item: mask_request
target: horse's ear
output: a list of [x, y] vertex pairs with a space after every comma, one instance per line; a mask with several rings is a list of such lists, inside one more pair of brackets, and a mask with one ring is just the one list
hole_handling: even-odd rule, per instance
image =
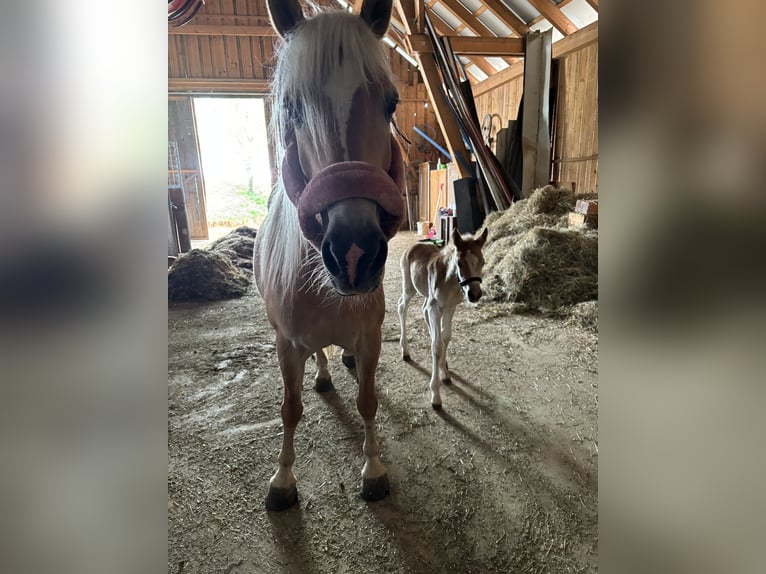
[[388, 30], [392, 11], [393, 0], [364, 0], [360, 13], [361, 18], [369, 25], [373, 32], [378, 38], [382, 38]]
[[488, 227], [485, 227], [484, 231], [483, 232], [476, 240], [480, 248], [484, 245], [488, 237]]
[[268, 11], [272, 25], [279, 35], [284, 38], [302, 21], [305, 19], [300, 5], [299, 0], [268, 0]]
[[457, 247], [459, 248], [463, 245], [463, 241], [462, 236], [457, 227], [454, 227], [452, 233], [453, 244]]

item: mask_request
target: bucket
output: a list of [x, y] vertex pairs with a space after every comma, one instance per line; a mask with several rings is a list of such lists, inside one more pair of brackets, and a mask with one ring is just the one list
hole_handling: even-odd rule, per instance
[[429, 222], [425, 221], [420, 221], [418, 222], [417, 223], [417, 234], [421, 236], [423, 236], [427, 234], [430, 227]]

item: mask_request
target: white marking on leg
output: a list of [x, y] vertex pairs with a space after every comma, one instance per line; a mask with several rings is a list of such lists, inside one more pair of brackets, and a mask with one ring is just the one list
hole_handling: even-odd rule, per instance
[[439, 368], [442, 352], [442, 336], [440, 326], [441, 320], [438, 302], [433, 298], [429, 298], [427, 306], [432, 342], [432, 373], [430, 385], [432, 405], [441, 405], [442, 403], [440, 392], [441, 380], [439, 376]]
[[376, 479], [386, 474], [386, 470], [380, 460], [380, 452], [376, 434], [375, 419], [364, 420], [365, 436], [363, 447], [363, 453], [365, 457], [365, 462], [362, 471], [362, 476], [363, 480]]
[[279, 465], [278, 469], [269, 481], [272, 488], [289, 489], [296, 485], [296, 479], [293, 473], [293, 466], [295, 461], [294, 438], [295, 427], [285, 427], [284, 430], [282, 445], [278, 459]]

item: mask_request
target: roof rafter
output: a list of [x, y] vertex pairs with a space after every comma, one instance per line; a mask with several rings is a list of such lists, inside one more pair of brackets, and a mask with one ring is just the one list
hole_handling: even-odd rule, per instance
[[[481, 57], [474, 57], [469, 60], [488, 76], [494, 75], [498, 70]], [[438, 15], [434, 13], [435, 18], [431, 19], [435, 28], [439, 35], [444, 36], [450, 36], [455, 33]]]
[[[460, 3], [455, 0], [438, 0], [444, 7], [457, 18], [462, 21], [463, 26], [459, 27], [455, 31], [459, 32], [464, 27], [470, 30], [478, 36], [482, 37], [488, 34], [492, 37], [496, 37], [492, 31]], [[502, 57], [508, 64], [512, 64], [516, 62], [515, 58]], [[445, 35], [450, 34], [452, 30], [446, 31], [443, 28], [440, 30], [436, 27], [440, 34]], [[479, 66], [486, 74], [491, 75], [497, 71], [493, 66], [493, 71], [489, 72]], [[435, 4], [436, 0], [430, 0], [427, 5], [431, 7]], [[438, 15], [432, 8], [431, 12], [438, 17]], [[443, 21], [439, 18], [437, 18], [438, 23]]]
[[529, 27], [499, 0], [482, 0], [484, 6], [497, 16], [504, 24], [517, 34], [522, 37], [529, 31]]
[[576, 32], [578, 28], [559, 8], [551, 3], [550, 0], [526, 0], [535, 8], [555, 27], [565, 36]]

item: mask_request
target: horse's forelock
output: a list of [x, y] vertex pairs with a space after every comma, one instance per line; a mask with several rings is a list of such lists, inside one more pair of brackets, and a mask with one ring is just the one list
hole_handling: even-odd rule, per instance
[[293, 125], [285, 103], [290, 102], [299, 107], [303, 131], [312, 142], [312, 147], [319, 151], [329, 148], [329, 138], [333, 136], [327, 130], [324, 86], [336, 71], [343, 70], [344, 77], [357, 80], [357, 84], [393, 85], [393, 79], [385, 50], [366, 23], [357, 16], [341, 11], [324, 13], [303, 22], [279, 50], [272, 86], [272, 95], [274, 106], [272, 114], [272, 133], [281, 149], [279, 155], [281, 159], [287, 133]]

